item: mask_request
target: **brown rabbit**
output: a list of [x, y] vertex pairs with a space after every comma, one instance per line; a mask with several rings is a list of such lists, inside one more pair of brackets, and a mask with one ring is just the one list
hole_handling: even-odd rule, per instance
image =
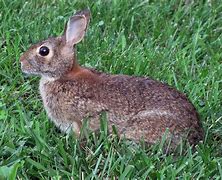
[[89, 9], [77, 13], [69, 19], [63, 35], [58, 37], [48, 39], [32, 46], [20, 57], [22, 71], [29, 74], [41, 75], [41, 78], [39, 87], [45, 108], [49, 117], [62, 131], [66, 132], [71, 129], [78, 135], [84, 120], [88, 119], [89, 127], [93, 130], [97, 130], [100, 126], [100, 116], [101, 112], [106, 112], [108, 120], [108, 126], [111, 131], [112, 124], [116, 126], [121, 137], [138, 141], [142, 139], [148, 143], [154, 143], [162, 137], [167, 129], [171, 138], [172, 144], [177, 145], [183, 137], [188, 139], [189, 143], [193, 145], [203, 138], [203, 132], [197, 112], [185, 95], [170, 87], [160, 82], [144, 77], [136, 77], [124, 75], [113, 75], [100, 72], [87, 68], [80, 67], [78, 64], [75, 51], [73, 51], [73, 46], [80, 42], [83, 38], [89, 21], [90, 15]]

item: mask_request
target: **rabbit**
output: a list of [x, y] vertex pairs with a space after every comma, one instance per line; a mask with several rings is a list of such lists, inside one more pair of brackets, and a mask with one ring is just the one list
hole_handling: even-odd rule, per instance
[[53, 37], [33, 45], [25, 52], [20, 56], [21, 68], [24, 73], [41, 76], [39, 88], [45, 109], [49, 117], [61, 131], [66, 133], [71, 131], [79, 136], [83, 122], [87, 121], [89, 128], [93, 131], [97, 131], [100, 127], [100, 119], [101, 113], [105, 112], [107, 116], [108, 128], [111, 133], [113, 125], [116, 127], [120, 138], [125, 138], [137, 142], [143, 140], [149, 144], [153, 144], [159, 141], [164, 135], [167, 130], [168, 132], [167, 138], [170, 138], [173, 145], [178, 145], [182, 139], [187, 139], [191, 145], [195, 145], [203, 139], [204, 132], [196, 109], [184, 94], [169, 86], [161, 82], [145, 77], [139, 77], [124, 75], [114, 75], [97, 71], [94, 69], [83, 67], [78, 64], [76, 53], [76, 46], [84, 37], [90, 18], [90, 10], [82, 10], [73, 15], [66, 24], [65, 29], [62, 35], [58, 37]]

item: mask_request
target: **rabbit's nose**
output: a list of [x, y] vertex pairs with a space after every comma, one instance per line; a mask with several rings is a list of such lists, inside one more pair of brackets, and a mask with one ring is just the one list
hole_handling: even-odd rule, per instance
[[27, 58], [24, 53], [23, 53], [20, 58], [20, 62], [24, 62], [26, 60], [24, 59], [28, 59]]
[[25, 69], [23, 68], [29, 64], [30, 63], [26, 60], [28, 59], [23, 57], [23, 55], [20, 59], [21, 69]]
[[24, 62], [25, 59], [22, 55], [20, 58], [20, 62]]

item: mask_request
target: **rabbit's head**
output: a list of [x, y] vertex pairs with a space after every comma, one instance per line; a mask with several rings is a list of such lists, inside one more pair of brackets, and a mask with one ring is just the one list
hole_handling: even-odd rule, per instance
[[84, 10], [78, 12], [70, 18], [65, 27], [63, 35], [58, 37], [48, 39], [31, 46], [20, 58], [22, 71], [28, 74], [34, 74], [43, 76], [49, 78], [58, 78], [62, 76], [67, 73], [76, 66], [78, 66], [77, 61], [75, 57], [75, 51], [73, 50], [73, 46], [78, 43], [83, 39], [89, 21], [90, 15], [89, 10]]

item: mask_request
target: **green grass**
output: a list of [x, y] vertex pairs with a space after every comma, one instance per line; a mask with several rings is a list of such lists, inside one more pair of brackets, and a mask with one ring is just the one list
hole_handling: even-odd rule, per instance
[[[171, 0], [161, 1], [124, 0], [102, 1], [42, 1], [20, 1], [0, 0], [0, 179], [4, 178], [15, 179], [15, 177], [23, 179], [53, 177], [53, 179], [99, 179], [108, 177], [112, 179], [164, 179], [222, 179], [222, 4], [220, 0], [205, 1], [201, 0], [185, 5], [184, 1]], [[161, 150], [161, 144], [150, 147], [142, 145], [136, 145], [128, 141], [120, 140], [114, 135], [107, 135], [106, 126], [102, 126], [99, 134], [89, 133], [85, 134], [86, 139], [78, 140], [74, 137], [60, 133], [48, 119], [43, 108], [38, 91], [38, 77], [25, 77], [20, 70], [19, 56], [33, 43], [51, 36], [56, 36], [62, 33], [65, 21], [76, 11], [87, 7], [91, 9], [92, 17], [87, 35], [82, 43], [78, 45], [78, 55], [80, 64], [96, 68], [102, 71], [112, 73], [122, 73], [132, 75], [149, 76], [167, 83], [186, 93], [199, 111], [206, 134], [203, 144], [198, 145], [195, 151], [191, 151], [190, 147], [182, 146], [175, 155], [171, 154], [166, 155]]]

